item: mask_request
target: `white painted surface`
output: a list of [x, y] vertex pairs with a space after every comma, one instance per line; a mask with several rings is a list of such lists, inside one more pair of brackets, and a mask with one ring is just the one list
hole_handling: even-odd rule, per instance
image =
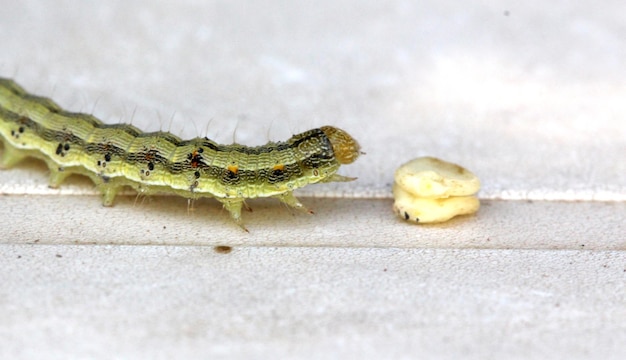
[[623, 353], [625, 307], [624, 251], [546, 251], [445, 249], [241, 247], [228, 254], [216, 254], [211, 247], [187, 246], [94, 246], [2, 245], [3, 270], [0, 276], [4, 285], [2, 313], [2, 358], [215, 358], [423, 358], [620, 358]]

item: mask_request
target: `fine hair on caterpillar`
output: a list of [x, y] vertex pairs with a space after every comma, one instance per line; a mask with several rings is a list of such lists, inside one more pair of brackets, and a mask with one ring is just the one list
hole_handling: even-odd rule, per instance
[[332, 126], [324, 126], [295, 135], [285, 141], [269, 143], [261, 146], [221, 145], [205, 137], [184, 140], [168, 132], [143, 132], [129, 124], [105, 124], [91, 115], [65, 111], [50, 99], [29, 94], [12, 80], [0, 78], [0, 139], [4, 144], [4, 153], [0, 163], [0, 168], [9, 168], [27, 157], [39, 158], [46, 162], [50, 171], [49, 185], [56, 188], [71, 174], [87, 175], [101, 192], [104, 206], [111, 206], [118, 192], [129, 185], [140, 194], [175, 194], [192, 200], [210, 196], [221, 202], [234, 221], [245, 229], [240, 215], [246, 199], [261, 197], [273, 197], [294, 208], [310, 212], [293, 194], [293, 190], [314, 183], [351, 181], [355, 179], [337, 174], [340, 165], [353, 163], [361, 153], [359, 144], [347, 132]]

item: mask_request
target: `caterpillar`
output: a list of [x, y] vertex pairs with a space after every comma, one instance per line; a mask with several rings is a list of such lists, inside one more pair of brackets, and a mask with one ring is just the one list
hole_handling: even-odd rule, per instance
[[112, 206], [116, 196], [122, 188], [131, 187], [139, 194], [175, 194], [193, 200], [205, 197], [212, 197], [219, 201], [237, 224], [247, 231], [241, 217], [242, 207], [249, 209], [244, 200], [261, 197], [274, 197], [291, 207], [311, 213], [293, 194], [293, 190], [314, 183], [351, 181], [357, 179], [336, 174], [340, 165], [353, 163], [361, 153], [359, 143], [346, 132], [333, 126], [325, 126], [300, 133], [282, 142], [270, 142], [263, 146], [221, 145], [205, 137], [183, 140], [168, 132], [143, 132], [129, 124], [106, 124], [89, 114], [65, 111], [50, 99], [30, 94], [11, 79], [0, 78], [0, 139], [4, 144], [4, 152], [0, 164], [0, 168], [9, 168], [26, 158], [39, 158], [46, 163], [50, 172], [49, 187], [58, 187], [71, 173], [89, 177], [101, 194], [103, 206]]

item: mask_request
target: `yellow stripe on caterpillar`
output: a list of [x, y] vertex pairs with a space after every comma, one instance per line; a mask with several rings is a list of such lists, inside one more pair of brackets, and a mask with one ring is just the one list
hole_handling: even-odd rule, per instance
[[343, 130], [330, 126], [310, 130], [293, 136], [286, 141], [251, 147], [237, 144], [221, 145], [207, 138], [183, 140], [168, 132], [145, 133], [131, 125], [119, 124], [105, 124], [91, 115], [65, 111], [50, 99], [29, 94], [12, 80], [0, 78], [0, 139], [4, 144], [4, 155], [0, 163], [0, 167], [9, 168], [28, 156], [44, 160], [50, 169], [50, 186], [57, 187], [71, 174], [80, 174], [90, 177], [103, 196], [103, 205], [111, 206], [116, 195], [123, 187], [129, 186], [142, 194], [173, 194], [192, 199], [212, 196], [222, 203], [236, 223], [243, 227], [241, 211], [245, 199], [261, 197], [275, 197], [290, 206], [306, 210], [291, 191], [317, 182], [350, 181], [355, 179], [335, 174], [341, 165], [353, 163], [361, 153], [359, 144]]

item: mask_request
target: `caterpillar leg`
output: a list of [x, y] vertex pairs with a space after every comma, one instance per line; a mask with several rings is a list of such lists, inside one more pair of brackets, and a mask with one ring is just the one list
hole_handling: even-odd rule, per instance
[[322, 182], [346, 182], [353, 181], [357, 179], [356, 177], [349, 177], [336, 174], [333, 174], [333, 175], [321, 181]]
[[113, 206], [114, 200], [121, 187], [117, 187], [109, 186], [108, 187], [100, 186], [100, 190], [102, 195], [102, 201], [104, 206]]
[[65, 171], [65, 169], [56, 165], [51, 161], [48, 163], [50, 172], [49, 183], [49, 188], [58, 188], [65, 179], [73, 173], [69, 171]]
[[218, 198], [216, 199], [222, 203], [224, 208], [229, 212], [231, 217], [235, 222], [238, 225], [247, 232], [249, 232], [247, 228], [244, 226], [241, 215], [241, 211], [244, 204], [244, 199], [230, 199]]
[[12, 167], [23, 160], [27, 156], [25, 151], [19, 150], [7, 142], [5, 142], [4, 147], [2, 159], [0, 161], [0, 168], [7, 169]]
[[274, 197], [278, 199], [285, 204], [298, 210], [306, 212], [310, 214], [313, 214], [314, 212], [308, 209], [295, 197], [291, 191], [274, 196]]
[[114, 201], [116, 196], [120, 190], [122, 190], [124, 186], [117, 183], [108, 182], [102, 181], [100, 177], [92, 177], [92, 180], [96, 183], [96, 187], [102, 195], [102, 200], [103, 206], [110, 207], [108, 206], [113, 206]]

